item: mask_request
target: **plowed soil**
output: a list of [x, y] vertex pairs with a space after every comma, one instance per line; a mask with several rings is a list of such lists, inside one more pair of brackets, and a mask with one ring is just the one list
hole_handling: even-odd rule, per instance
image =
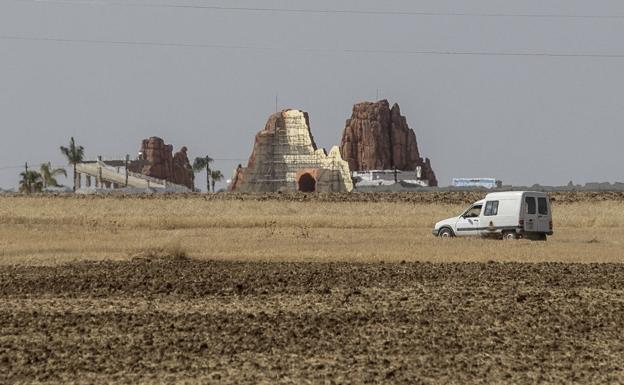
[[429, 383], [623, 383], [624, 377], [624, 264], [522, 264], [482, 263], [448, 264], [410, 263], [280, 263], [199, 261], [183, 259], [137, 259], [124, 262], [86, 262], [53, 267], [0, 266], [0, 383], [213, 383], [224, 384], [259, 383]]

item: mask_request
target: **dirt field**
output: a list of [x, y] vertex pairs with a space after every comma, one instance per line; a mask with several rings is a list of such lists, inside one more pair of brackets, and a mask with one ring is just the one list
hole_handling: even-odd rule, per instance
[[0, 383], [180, 383], [199, 384], [282, 383], [305, 384], [346, 383], [465, 384], [488, 383], [624, 383], [624, 199], [618, 196], [555, 195], [555, 235], [547, 242], [512, 242], [457, 239], [443, 242], [430, 234], [433, 221], [458, 214], [467, 202], [480, 196], [447, 195], [443, 203], [431, 204], [431, 196], [371, 194], [356, 198], [336, 196], [120, 197], [0, 197]]
[[80, 263], [56, 267], [4, 267], [0, 269], [0, 382], [115, 383], [343, 383], [562, 383], [622, 383], [624, 379], [624, 266], [618, 265], [521, 264], [337, 263], [283, 263], [139, 260], [128, 262]]

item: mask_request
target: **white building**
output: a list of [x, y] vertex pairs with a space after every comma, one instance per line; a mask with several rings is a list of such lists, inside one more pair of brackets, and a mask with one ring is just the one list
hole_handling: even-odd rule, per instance
[[416, 186], [427, 187], [429, 186], [428, 181], [422, 179], [422, 167], [417, 167], [416, 171], [384, 170], [378, 170], [356, 171], [352, 172], [352, 176], [358, 186], [383, 186], [394, 185], [395, 183], [402, 182]]
[[479, 187], [483, 188], [492, 189], [497, 188], [502, 186], [502, 182], [494, 178], [452, 178], [452, 187]]

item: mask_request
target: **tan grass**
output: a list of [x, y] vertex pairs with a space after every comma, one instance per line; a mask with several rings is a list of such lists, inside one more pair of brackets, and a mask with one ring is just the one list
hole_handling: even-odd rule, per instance
[[[283, 261], [490, 261], [624, 262], [624, 204], [615, 201], [557, 204], [554, 208], [555, 234], [547, 243], [526, 241], [510, 242], [475, 239], [438, 240], [430, 234], [435, 221], [459, 214], [464, 207], [450, 204], [289, 202], [273, 201], [207, 201], [199, 198], [177, 199], [143, 199], [139, 198], [75, 199], [10, 197], [0, 199], [0, 264], [26, 264], [47, 265], [79, 260], [127, 260], [142, 253], [184, 255], [204, 259]], [[177, 244], [177, 251], [170, 248]]]

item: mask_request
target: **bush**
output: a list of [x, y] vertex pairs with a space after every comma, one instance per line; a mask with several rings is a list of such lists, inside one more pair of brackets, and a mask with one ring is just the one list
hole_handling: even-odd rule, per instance
[[132, 255], [132, 260], [161, 260], [182, 261], [186, 261], [190, 259], [186, 250], [181, 244], [179, 240], [165, 245], [164, 246], [152, 247], [142, 250]]

